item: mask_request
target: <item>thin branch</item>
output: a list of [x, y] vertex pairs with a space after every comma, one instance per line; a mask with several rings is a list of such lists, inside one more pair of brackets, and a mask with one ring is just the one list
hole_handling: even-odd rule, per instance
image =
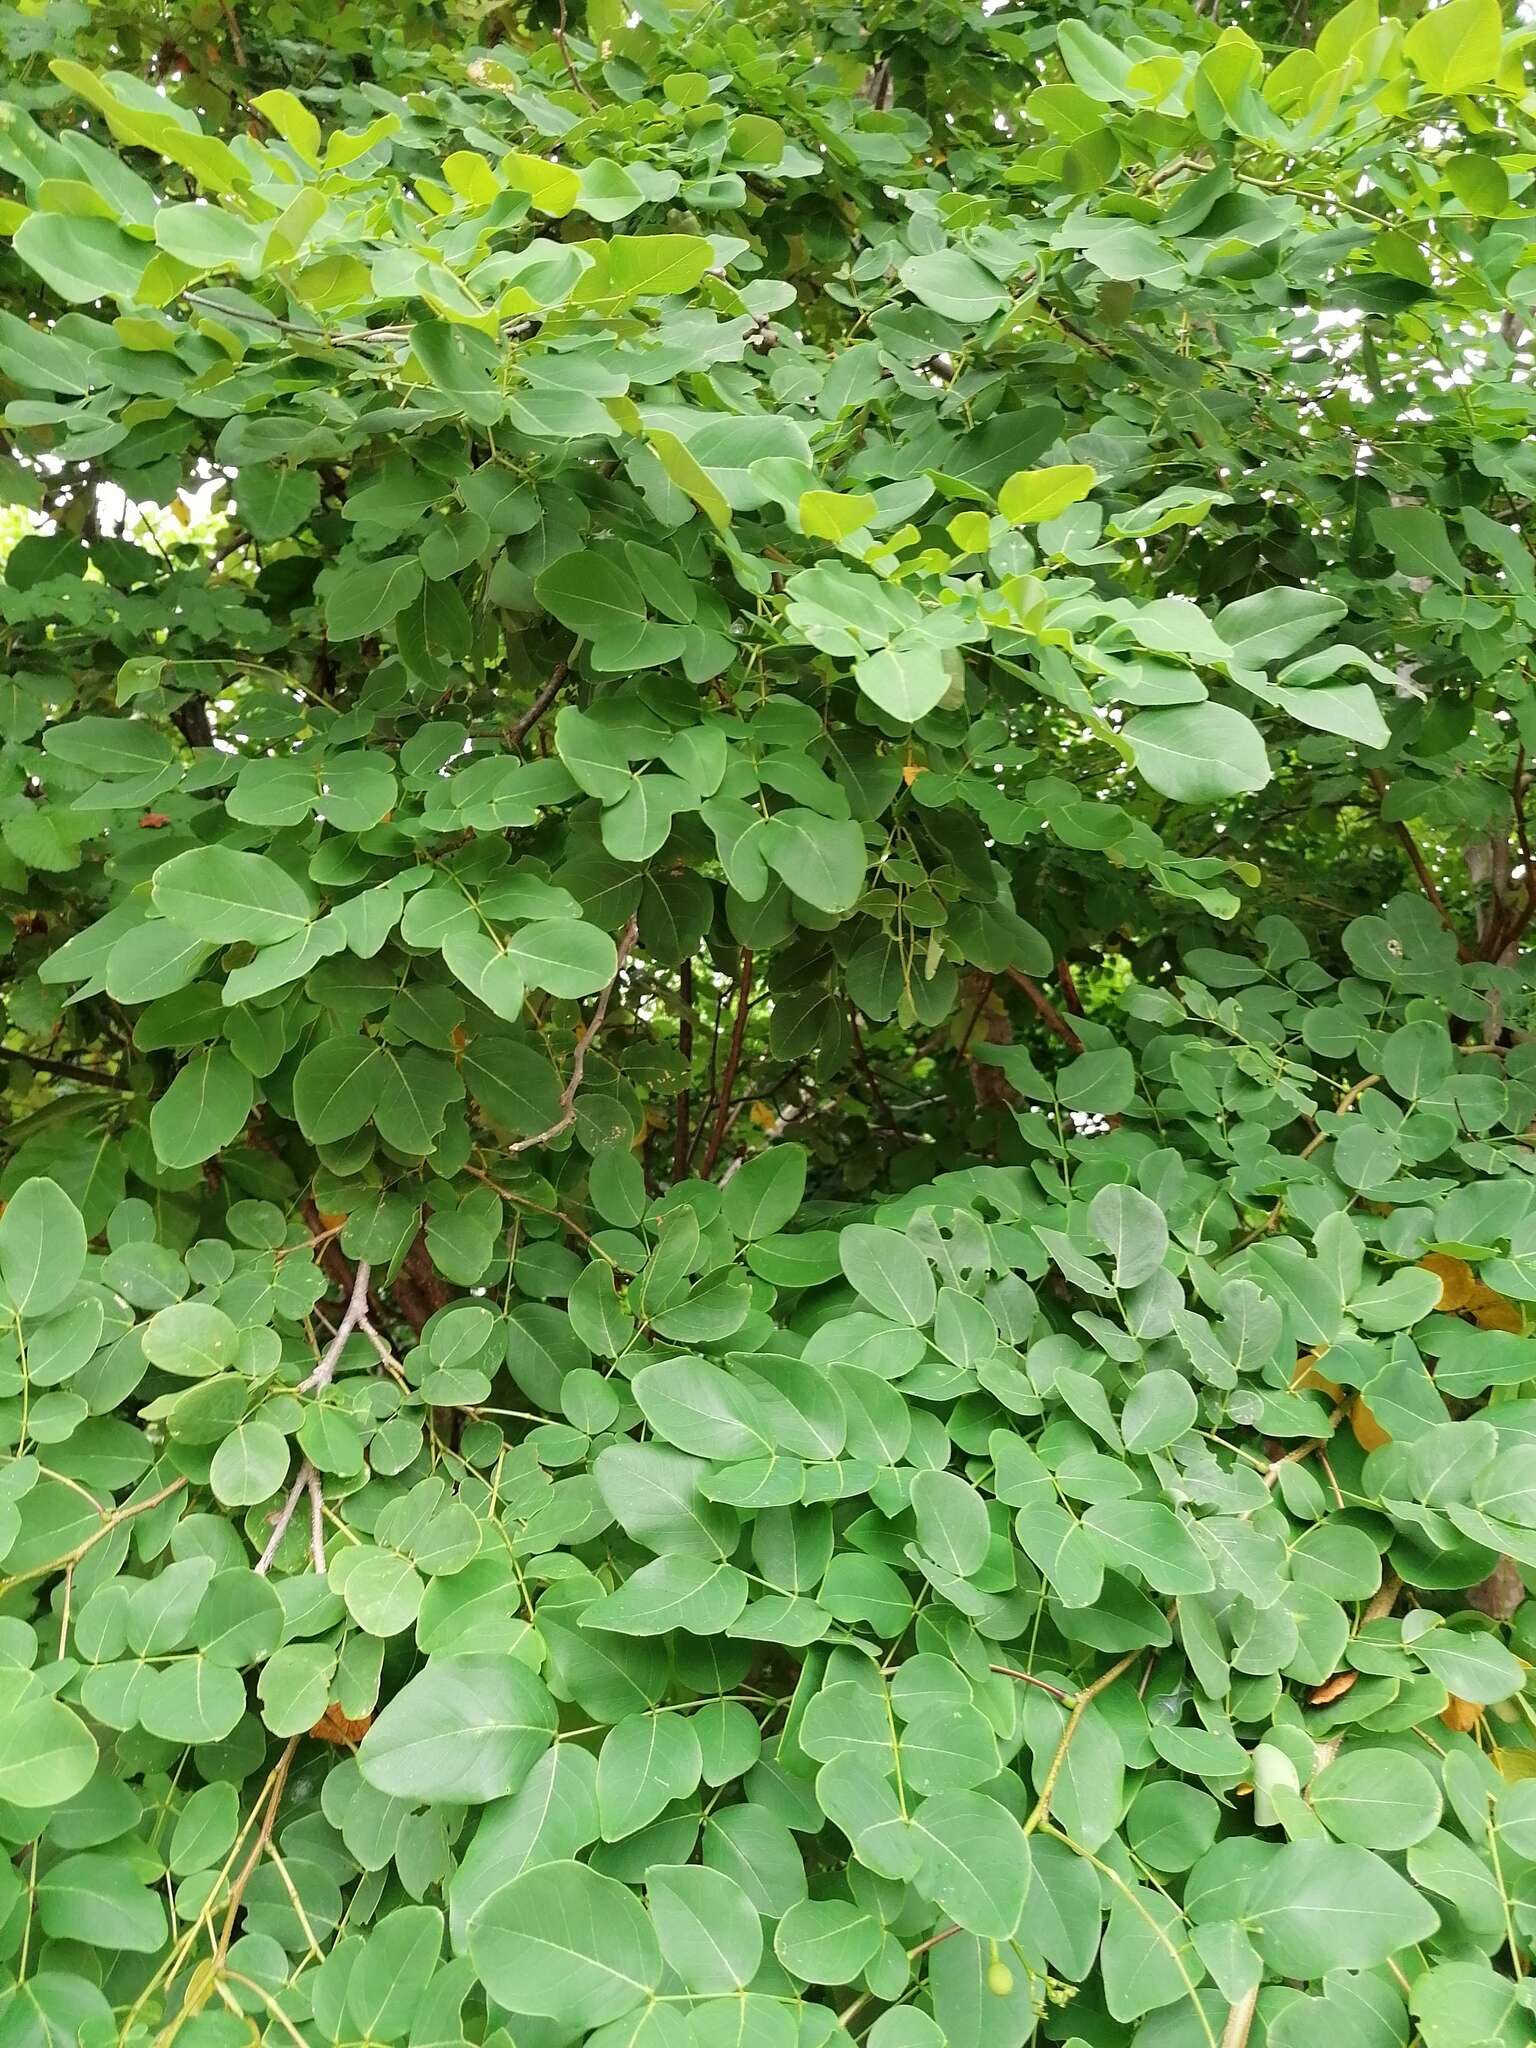
[[120, 1523], [151, 1510], [187, 1487], [189, 1481], [182, 1476], [142, 1501], [127, 1503], [104, 1515], [97, 1528], [87, 1537], [61, 1556], [0, 1579], [0, 1594], [7, 1593], [17, 1586], [60, 1570], [67, 1570], [77, 1563]]
[[349, 1337], [366, 1324], [372, 1333], [368, 1312], [368, 1291], [371, 1269], [368, 1261], [359, 1261], [355, 1272], [350, 1297], [341, 1321], [332, 1340], [313, 1371], [298, 1387], [298, 1393], [312, 1392], [328, 1386], [334, 1378], [335, 1370]]
[[316, 1575], [323, 1579], [325, 1575], [323, 1492], [319, 1475], [312, 1463], [306, 1460], [306, 1467], [311, 1515], [311, 1529], [310, 1536], [312, 1564]]
[[597, 102], [577, 72], [569, 51], [567, 36], [567, 0], [559, 0], [558, 22], [553, 35], [565, 69], [573, 86], [594, 108]]
[[281, 1542], [293, 1520], [300, 1501], [309, 1490], [312, 1469], [307, 1459], [305, 1459], [286, 1499], [275, 1520], [270, 1537], [254, 1568], [256, 1576], [264, 1576], [269, 1572]]
[[221, 1969], [227, 1956], [235, 1923], [247, 1884], [271, 1839], [290, 1768], [300, 1740], [299, 1734], [288, 1740], [275, 1766], [269, 1786], [265, 1792], [266, 1808], [256, 1840], [232, 1886], [228, 1906], [213, 1960], [215, 1974]]
[[1533, 856], [1525, 809], [1526, 778], [1525, 773], [1525, 750], [1523, 745], [1518, 749], [1516, 766], [1512, 787], [1512, 795], [1517, 838], [1522, 857], [1525, 889], [1530, 902], [1536, 906], [1536, 860]]
[[1141, 1658], [1145, 1651], [1139, 1646], [1123, 1656], [1095, 1681], [1075, 1696], [1056, 1750], [1045, 1773], [1035, 1805], [1023, 1825], [1025, 1834], [1032, 1833], [1048, 1817], [1051, 1799], [1065, 1763], [1070, 1746], [1087, 1708]]
[[[1460, 942], [1456, 929], [1422, 854], [1406, 822], [1383, 820], [1403, 846], [1424, 895], [1436, 912], [1444, 928]], [[1380, 803], [1387, 795], [1389, 786], [1380, 770], [1373, 768], [1368, 771], [1368, 777]]]
[[714, 1169], [729, 1125], [733, 1088], [740, 1062], [752, 982], [753, 956], [749, 947], [741, 949], [737, 1000], [733, 1028], [720, 1088], [716, 1118], [700, 1171], [701, 1178], [708, 1181]]
[[556, 665], [549, 678], [538, 693], [527, 711], [506, 730], [506, 741], [509, 746], [517, 749], [559, 695], [569, 673], [569, 661], [563, 657]]
[[1220, 2048], [1246, 2048], [1259, 1994], [1261, 1979], [1245, 1994], [1232, 2004], [1220, 2040]]
[[41, 1073], [83, 1083], [92, 1086], [124, 1092], [131, 1092], [132, 1084], [122, 1077], [33, 1054], [9, 1047], [0, 1047], [0, 1058], [17, 1060]]
[[1076, 1055], [1081, 1055], [1085, 1049], [1083, 1041], [1034, 980], [1020, 970], [1010, 967], [1007, 971], [1009, 978], [1021, 989], [1045, 1024]]
[[680, 1008], [678, 1041], [680, 1054], [685, 1063], [683, 1083], [675, 1098], [675, 1124], [672, 1178], [675, 1183], [685, 1179], [691, 1150], [690, 1127], [690, 1086], [694, 1028], [693, 1011], [694, 991], [692, 958], [682, 962], [679, 979]]
[[548, 1143], [565, 1132], [575, 1120], [574, 1099], [581, 1085], [587, 1054], [605, 1019], [607, 1011], [637, 937], [637, 920], [631, 916], [618, 943], [615, 975], [602, 993], [590, 1018], [576, 1041], [569, 1075], [560, 1097], [560, 1114], [546, 1129], [504, 1147], [503, 1157], [511, 1157]]
[[1079, 1017], [1085, 1013], [1070, 964], [1065, 958], [1057, 959], [1055, 970], [1057, 978], [1061, 985], [1065, 1002], [1068, 1010]]
[[237, 19], [228, 0], [220, 0], [221, 11], [229, 32], [231, 53], [238, 68], [244, 69], [246, 65], [246, 56], [242, 37]]
[[1074, 1695], [1030, 1673], [1009, 1666], [992, 1665], [988, 1668], [993, 1674], [1007, 1677], [1035, 1687], [1047, 1693], [1063, 1705], [1073, 1705]]
[[851, 1032], [851, 1042], [856, 1064], [866, 1083], [875, 1106], [886, 1129], [894, 1134], [900, 1131], [890, 1104], [880, 1085], [869, 1058], [860, 1027], [856, 1007], [850, 1003], [848, 1012]]

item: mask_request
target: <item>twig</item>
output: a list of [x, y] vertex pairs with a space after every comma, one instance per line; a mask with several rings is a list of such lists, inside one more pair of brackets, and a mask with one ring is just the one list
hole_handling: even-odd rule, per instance
[[700, 1177], [707, 1181], [712, 1174], [728, 1128], [734, 1083], [740, 1062], [752, 982], [753, 956], [749, 947], [741, 949], [737, 1000], [733, 1028], [719, 1092], [719, 1103], [713, 1128], [700, 1170]]
[[[1232, 1256], [1265, 1235], [1276, 1226], [1284, 1210], [1284, 1196], [1277, 1200], [1261, 1223], [1242, 1233], [1226, 1251], [1217, 1255], [1218, 1259]], [[1352, 1085], [1340, 1099], [1333, 1114], [1340, 1115], [1346, 1114], [1364, 1094], [1381, 1080], [1381, 1074], [1371, 1073]], [[1329, 1133], [1318, 1131], [1301, 1149], [1297, 1157], [1303, 1161], [1312, 1157], [1322, 1145], [1328, 1141]]]
[[59, 1570], [67, 1570], [77, 1563], [114, 1528], [124, 1521], [151, 1510], [187, 1487], [189, 1481], [183, 1476], [142, 1501], [128, 1503], [107, 1513], [94, 1531], [65, 1554], [0, 1580], [0, 1594], [7, 1593], [17, 1586]]
[[678, 1040], [681, 1057], [685, 1063], [683, 1083], [675, 1098], [675, 1124], [672, 1178], [674, 1183], [685, 1179], [691, 1148], [689, 1124], [691, 1066], [693, 1046], [693, 1002], [694, 996], [692, 958], [682, 963], [679, 980], [680, 1011]]
[[615, 975], [601, 995], [591, 1017], [577, 1039], [573, 1053], [571, 1070], [560, 1097], [560, 1115], [546, 1129], [504, 1147], [503, 1156], [510, 1157], [547, 1143], [564, 1133], [575, 1120], [574, 1100], [581, 1084], [587, 1054], [604, 1021], [611, 999], [621, 979], [624, 965], [637, 939], [637, 920], [632, 915], [618, 943]]
[[254, 1568], [255, 1574], [259, 1576], [266, 1575], [270, 1569], [279, 1547], [294, 1517], [301, 1498], [309, 1491], [312, 1471], [309, 1461], [305, 1459], [286, 1499], [275, 1520], [270, 1537]]
[[325, 1575], [323, 1497], [319, 1475], [312, 1463], [306, 1460], [306, 1467], [311, 1514], [311, 1558], [315, 1574], [323, 1579]]
[[1088, 1706], [1138, 1661], [1145, 1652], [1139, 1647], [1127, 1653], [1090, 1685], [1075, 1695], [1058, 1745], [1045, 1774], [1035, 1805], [1022, 1826], [1026, 1834], [1033, 1833], [1049, 1815], [1050, 1802], [1066, 1760], [1069, 1748]]
[[[764, 1146], [774, 1144], [792, 1124], [818, 1114], [834, 1106], [832, 1097], [824, 1097], [819, 1101], [803, 1098], [786, 1106], [763, 1133]], [[721, 1176], [720, 1185], [725, 1186], [742, 1167], [750, 1155], [745, 1148], [734, 1156]]]
[[1071, 1013], [1081, 1017], [1084, 1013], [1084, 1008], [1078, 991], [1070, 964], [1064, 957], [1056, 961], [1056, 976], [1061, 985], [1067, 1008]]
[[1045, 1024], [1076, 1055], [1081, 1055], [1085, 1049], [1083, 1041], [1034, 980], [1020, 970], [1010, 967], [1007, 971], [1009, 978], [1022, 990]]
[[39, 1072], [64, 1079], [78, 1081], [92, 1086], [131, 1093], [132, 1084], [124, 1078], [8, 1047], [0, 1046], [0, 1058], [17, 1060]]
[[1011, 1667], [992, 1664], [989, 1669], [993, 1674], [1003, 1676], [1034, 1686], [1050, 1695], [1063, 1705], [1070, 1706], [1074, 1703], [1074, 1695], [1030, 1673]]
[[[359, 1261], [354, 1273], [347, 1305], [336, 1331], [313, 1371], [295, 1390], [300, 1394], [319, 1391], [330, 1385], [349, 1338], [355, 1333], [365, 1335], [386, 1368], [396, 1366], [391, 1350], [370, 1319], [369, 1306], [370, 1263]], [[322, 1480], [313, 1463], [305, 1457], [272, 1527], [271, 1534], [254, 1568], [257, 1575], [267, 1575], [304, 1496], [310, 1501], [310, 1547], [315, 1574], [325, 1577]]]
[[1261, 1477], [1266, 1488], [1274, 1488], [1282, 1469], [1289, 1464], [1302, 1462], [1325, 1447], [1332, 1439], [1333, 1430], [1347, 1412], [1349, 1403], [1341, 1401], [1333, 1410], [1329, 1418], [1329, 1433], [1309, 1440], [1293, 1448], [1269, 1463]]
[[[908, 1962], [912, 1961], [963, 1931], [959, 1925], [951, 1925], [918, 1942], [906, 1951]], [[839, 2025], [846, 2029], [850, 2023], [875, 1995], [865, 1990], [837, 2014]]]
[[[1436, 912], [1444, 928], [1460, 942], [1456, 929], [1422, 854], [1407, 824], [1401, 821], [1392, 821], [1387, 825], [1403, 846], [1424, 894]], [[1385, 799], [1389, 786], [1380, 770], [1372, 768], [1368, 772], [1368, 777], [1380, 803]]]
[[591, 105], [596, 106], [597, 102], [580, 77], [571, 58], [567, 38], [567, 0], [559, 0], [558, 22], [553, 32], [553, 37], [561, 56], [564, 67], [574, 87]]
[[556, 665], [548, 680], [540, 690], [527, 711], [506, 730], [506, 742], [511, 747], [520, 747], [523, 741], [560, 693], [569, 672], [569, 659], [562, 658]]
[[895, 1134], [900, 1131], [890, 1104], [881, 1087], [869, 1059], [858, 1020], [857, 1008], [850, 1003], [848, 1012], [851, 1032], [851, 1040], [855, 1061], [868, 1087], [871, 1096], [886, 1129]]
[[377, 1340], [377, 1333], [373, 1331], [368, 1312], [368, 1291], [371, 1269], [368, 1261], [359, 1261], [355, 1272], [350, 1297], [341, 1321], [332, 1340], [313, 1371], [298, 1387], [299, 1394], [327, 1387], [333, 1379], [336, 1367], [348, 1339], [354, 1332], [367, 1326], [369, 1334]]
[[1220, 2048], [1246, 2048], [1259, 1994], [1261, 1979], [1231, 2006], [1220, 2040]]
[[248, 1882], [270, 1841], [292, 1761], [301, 1738], [294, 1734], [285, 1746], [274, 1769], [270, 1785], [265, 1794], [267, 1805], [256, 1840], [232, 1886], [229, 1903], [213, 1960], [214, 1974], [221, 1970], [228, 1953], [234, 1925]]
[[245, 69], [246, 57], [241, 31], [229, 0], [220, 0], [221, 11], [229, 32], [232, 53], [237, 68]]

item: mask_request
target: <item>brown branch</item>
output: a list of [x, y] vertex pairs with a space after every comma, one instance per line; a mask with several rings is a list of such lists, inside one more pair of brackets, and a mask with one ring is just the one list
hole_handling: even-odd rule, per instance
[[1057, 959], [1055, 970], [1057, 978], [1061, 985], [1067, 1009], [1072, 1013], [1080, 1017], [1085, 1013], [1070, 965], [1066, 958]]
[[232, 1886], [229, 1902], [213, 1961], [215, 1974], [221, 1969], [228, 1954], [235, 1921], [249, 1880], [271, 1840], [288, 1775], [301, 1737], [295, 1734], [286, 1744], [273, 1771], [269, 1787], [265, 1789], [266, 1808], [257, 1837]]
[[[1436, 912], [1444, 928], [1454, 937], [1458, 937], [1458, 949], [1465, 958], [1456, 929], [1422, 853], [1405, 822], [1383, 820], [1403, 846], [1424, 895]], [[1385, 799], [1389, 786], [1380, 770], [1373, 768], [1368, 771], [1368, 777], [1380, 803]]]
[[895, 1134], [899, 1128], [890, 1104], [875, 1074], [863, 1040], [856, 1007], [850, 1004], [848, 1011], [855, 1062], [869, 1090], [872, 1099], [886, 1129]]
[[569, 661], [563, 658], [557, 663], [548, 680], [538, 692], [528, 710], [507, 729], [506, 740], [510, 747], [518, 748], [560, 693], [569, 673]]
[[0, 1058], [17, 1060], [43, 1074], [80, 1082], [87, 1085], [124, 1092], [131, 1092], [131, 1083], [120, 1076], [97, 1071], [8, 1047], [0, 1047]]
[[693, 1046], [693, 964], [691, 958], [683, 961], [679, 981], [680, 1004], [679, 1049], [685, 1063], [683, 1084], [675, 1098], [675, 1127], [672, 1178], [674, 1183], [685, 1179], [691, 1147], [689, 1126], [691, 1065]]
[[228, 29], [232, 54], [237, 68], [245, 69], [246, 57], [242, 36], [237, 19], [228, 0], [220, 0], [221, 11]]
[[718, 1096], [718, 1106], [712, 1131], [700, 1171], [702, 1180], [709, 1180], [717, 1161], [729, 1123], [733, 1088], [740, 1062], [752, 983], [753, 955], [748, 947], [741, 948], [737, 1001], [732, 1034]]
[[1063, 1705], [1069, 1706], [1073, 1703], [1074, 1695], [1030, 1673], [1009, 1666], [992, 1665], [988, 1668], [993, 1674], [1007, 1677], [1035, 1687], [1047, 1693]]
[[1518, 749], [1516, 767], [1512, 788], [1512, 796], [1517, 840], [1521, 851], [1527, 897], [1536, 906], [1536, 860], [1533, 856], [1525, 809], [1525, 750], [1523, 745]]
[[597, 102], [580, 77], [571, 58], [567, 38], [567, 0], [559, 0], [558, 22], [553, 32], [553, 37], [559, 51], [564, 67], [573, 86], [591, 105], [596, 106]]
[[1034, 980], [1020, 970], [1010, 967], [1007, 971], [1009, 978], [1021, 989], [1045, 1024], [1076, 1055], [1081, 1055], [1085, 1049], [1083, 1041]]
[[576, 1040], [570, 1073], [560, 1096], [560, 1114], [546, 1129], [507, 1145], [502, 1156], [511, 1157], [552, 1141], [570, 1127], [575, 1120], [574, 1100], [582, 1081], [586, 1059], [592, 1043], [603, 1024], [612, 997], [621, 979], [624, 965], [637, 939], [637, 920], [632, 914], [618, 943], [615, 974], [601, 995], [589, 1020]]

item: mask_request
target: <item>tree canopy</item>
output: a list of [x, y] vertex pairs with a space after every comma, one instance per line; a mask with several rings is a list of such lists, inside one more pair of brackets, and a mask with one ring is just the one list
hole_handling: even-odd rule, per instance
[[1347, 6], [590, 0], [529, 8], [416, 0], [26, 0], [0, 9], [0, 626], [0, 2044], [403, 2044], [410, 2048], [1119, 2048], [1517, 2048], [1536, 2042], [1536, 1068], [1528, 757], [1536, 753], [1531, 34], [1489, 0]]

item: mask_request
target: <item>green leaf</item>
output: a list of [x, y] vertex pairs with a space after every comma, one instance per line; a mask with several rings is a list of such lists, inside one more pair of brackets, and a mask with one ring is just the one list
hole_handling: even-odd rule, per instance
[[440, 1959], [443, 1930], [443, 1913], [429, 1905], [406, 1905], [384, 1915], [374, 1924], [346, 1982], [347, 2013], [361, 2038], [388, 2042], [406, 2037], [415, 2022]]
[[1004, 517], [1014, 524], [1036, 523], [1056, 519], [1072, 505], [1087, 497], [1097, 481], [1096, 471], [1089, 465], [1058, 465], [1041, 469], [1017, 471], [1007, 479], [998, 491], [998, 506]]
[[572, 1861], [555, 1861], [523, 1874], [487, 1901], [470, 1929], [471, 1956], [490, 1996], [509, 2011], [548, 2017], [573, 2028], [590, 2029], [623, 2016], [661, 1987], [662, 1954], [649, 1916], [628, 1887]]
[[960, 249], [947, 249], [909, 258], [900, 268], [899, 276], [906, 289], [932, 310], [968, 325], [984, 321], [1007, 305], [1007, 294], [988, 271]]
[[156, 909], [171, 922], [196, 937], [221, 946], [243, 940], [263, 947], [297, 935], [310, 921], [314, 912], [308, 893], [273, 861], [263, 856], [216, 846], [180, 854], [154, 871], [153, 896]]
[[526, 925], [505, 939], [506, 951], [529, 986], [563, 998], [575, 998], [595, 993], [611, 983], [617, 971], [617, 948], [608, 934], [581, 922], [549, 920]]
[[866, 853], [862, 831], [853, 821], [822, 817], [809, 810], [794, 808], [775, 814], [762, 826], [757, 842], [762, 858], [795, 894], [822, 912], [841, 915], [852, 907], [864, 888]]
[[664, 1961], [690, 1992], [714, 1996], [745, 1988], [756, 1976], [763, 1954], [763, 1930], [759, 1914], [735, 1880], [722, 1871], [693, 1865], [672, 1866], [652, 1864], [645, 1873], [648, 1908]]
[[1031, 1877], [1030, 1844], [1019, 1823], [1007, 1809], [976, 1791], [953, 1791], [926, 1799], [911, 1818], [911, 1830], [922, 1860], [913, 1880], [918, 1890], [958, 1924], [974, 1934], [1009, 1940], [1019, 1930]]
[[1438, 93], [1462, 93], [1493, 80], [1498, 70], [1503, 41], [1503, 23], [1497, 0], [1447, 0], [1445, 4], [1424, 14], [1410, 27], [1403, 43], [1404, 54], [1428, 87]]
[[169, 1168], [195, 1167], [232, 1144], [248, 1123], [254, 1101], [254, 1082], [247, 1068], [228, 1051], [217, 1047], [182, 1066], [168, 1090], [154, 1105], [150, 1117], [150, 1134], [159, 1160]]
[[787, 1971], [802, 1982], [835, 1985], [853, 1983], [879, 1949], [882, 1937], [881, 1924], [849, 1900], [803, 1900], [796, 1903], [779, 1923], [774, 1936], [774, 1952]]
[[839, 1234], [838, 1247], [840, 1262], [847, 1279], [876, 1312], [894, 1322], [922, 1328], [933, 1320], [938, 1298], [930, 1266], [911, 1241], [898, 1232], [877, 1226], [849, 1225]]
[[1363, 1847], [1333, 1843], [1299, 1842], [1278, 1846], [1247, 1888], [1242, 1918], [1267, 1968], [1280, 1977], [1313, 1978], [1333, 1969], [1373, 1969], [1434, 1934], [1440, 1920], [1433, 1906], [1390, 1865]]
[[324, 605], [328, 637], [339, 642], [352, 641], [380, 631], [413, 603], [422, 590], [424, 575], [419, 557], [401, 554], [383, 562], [349, 568], [333, 577]]
[[472, 1655], [429, 1659], [425, 1668], [396, 1693], [368, 1731], [357, 1757], [366, 1782], [397, 1798], [480, 1804], [516, 1791], [553, 1737], [557, 1715], [547, 1689], [526, 1667], [504, 1656]]
[[792, 1142], [773, 1145], [746, 1162], [724, 1186], [722, 1208], [728, 1226], [739, 1241], [748, 1242], [783, 1230], [800, 1208], [806, 1185], [808, 1155], [805, 1148]]
[[601, 1839], [616, 1842], [643, 1829], [675, 1800], [683, 1799], [697, 1788], [702, 1770], [702, 1755], [690, 1724], [677, 1714], [655, 1713], [627, 1716], [607, 1732], [599, 1753], [596, 1788]]
[[1122, 733], [1132, 752], [1137, 770], [1153, 790], [1180, 802], [1205, 802], [1261, 790], [1270, 781], [1271, 769], [1259, 730], [1240, 712], [1208, 703], [1140, 713], [1127, 722]]
[[36, 1889], [39, 1915], [44, 1931], [55, 1939], [77, 1941], [89, 1946], [146, 1954], [158, 1952], [166, 1940], [165, 1908], [156, 1893], [145, 1884], [131, 1862], [120, 1854], [104, 1852], [72, 1855], [59, 1860], [40, 1876]]
[[1352, 1749], [1335, 1758], [1311, 1783], [1308, 1794], [1312, 1808], [1336, 1840], [1375, 1850], [1401, 1850], [1426, 1837], [1438, 1824], [1441, 1811], [1440, 1792], [1430, 1771], [1415, 1759], [1392, 1750], [1367, 1748]]
[[0, 1209], [0, 1278], [8, 1304], [16, 1313], [30, 1317], [47, 1315], [73, 1293], [85, 1264], [86, 1236], [83, 1220], [74, 1202], [53, 1179], [34, 1176], [21, 1184]]
[[60, 1807], [80, 1793], [94, 1774], [98, 1760], [97, 1743], [83, 1722], [67, 1706], [39, 1692], [29, 1674], [12, 1668], [5, 1673], [0, 1692], [6, 1710], [0, 1720], [0, 1797], [25, 1810]]
[[956, 1473], [927, 1468], [912, 1476], [911, 1495], [919, 1542], [925, 1552], [947, 1570], [964, 1579], [978, 1571], [986, 1558], [991, 1535], [985, 1501], [977, 1490]]

